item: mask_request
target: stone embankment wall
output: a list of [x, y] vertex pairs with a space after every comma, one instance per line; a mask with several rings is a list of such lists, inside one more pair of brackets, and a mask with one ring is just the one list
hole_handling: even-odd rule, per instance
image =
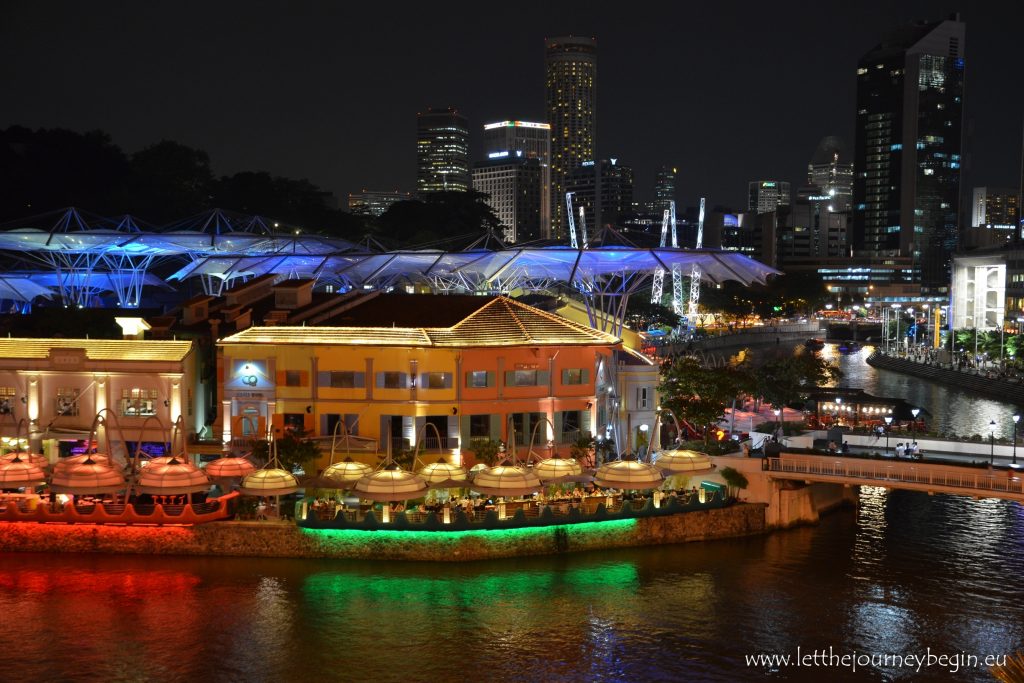
[[374, 559], [424, 561], [468, 561], [676, 543], [754, 535], [766, 532], [764, 504], [738, 504], [727, 508], [656, 517], [548, 527], [495, 531], [431, 532], [330, 530], [304, 530], [287, 523], [252, 523], [220, 522], [194, 527], [139, 527], [68, 525], [44, 525], [29, 523], [0, 523], [0, 552], [92, 552], [105, 553], [305, 558]]
[[1008, 402], [1024, 403], [1024, 385], [999, 378], [990, 378], [983, 376], [941, 367], [937, 365], [921, 363], [875, 352], [867, 360], [868, 364], [878, 368], [902, 373], [933, 381], [988, 396]]

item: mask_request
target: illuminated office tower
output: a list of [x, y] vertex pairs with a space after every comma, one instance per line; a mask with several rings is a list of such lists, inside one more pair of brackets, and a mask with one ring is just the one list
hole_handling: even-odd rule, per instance
[[551, 126], [551, 198], [552, 236], [559, 239], [566, 235], [565, 209], [564, 198], [568, 176], [584, 162], [596, 160], [596, 83], [597, 49], [595, 38], [569, 36], [545, 39], [545, 63], [546, 107], [548, 122]]
[[485, 156], [488, 162], [497, 160], [536, 159], [539, 165], [541, 205], [538, 228], [527, 231], [535, 238], [551, 238], [551, 128], [549, 124], [523, 121], [502, 121], [485, 124], [483, 141]]
[[444, 109], [427, 108], [426, 113], [417, 113], [417, 193], [421, 195], [432, 192], [447, 191], [467, 191], [471, 185], [469, 158], [469, 133], [467, 120], [452, 107]]
[[957, 245], [960, 204], [965, 26], [955, 14], [950, 20], [920, 22], [894, 30], [859, 60], [857, 68], [857, 107], [853, 197], [853, 245], [856, 253], [872, 257], [911, 257], [913, 277], [925, 290], [939, 292], [949, 289], [951, 257]]
[[748, 210], [758, 213], [768, 213], [776, 210], [780, 207], [788, 207], [790, 203], [790, 183], [776, 180], [760, 180], [748, 182]]

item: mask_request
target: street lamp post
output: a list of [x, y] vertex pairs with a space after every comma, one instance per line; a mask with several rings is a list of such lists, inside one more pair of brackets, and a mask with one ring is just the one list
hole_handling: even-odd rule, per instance
[[1012, 416], [1013, 424], [1013, 447], [1012, 464], [1015, 465], [1017, 464], [1016, 455], [1016, 443], [1017, 425], [1021, 417], [1021, 414], [1015, 414]]
[[885, 431], [886, 433], [886, 443], [885, 450], [888, 454], [889, 442], [889, 429], [893, 420], [892, 416], [884, 416], [884, 421], [886, 425]]
[[996, 422], [992, 419], [989, 424], [990, 428], [990, 465], [994, 464], [994, 431], [996, 426]]
[[920, 408], [915, 408], [911, 410], [913, 418], [912, 427], [912, 441], [916, 441], [916, 424], [917, 418], [920, 412]]
[[836, 401], [836, 415], [835, 424], [839, 425], [842, 418], [842, 413], [841, 415], [842, 407], [842, 398], [837, 396]]
[[781, 413], [780, 409], [777, 408], [772, 410], [774, 414], [776, 419], [776, 426], [774, 432], [775, 439], [778, 440], [778, 434], [781, 424], [780, 417]]

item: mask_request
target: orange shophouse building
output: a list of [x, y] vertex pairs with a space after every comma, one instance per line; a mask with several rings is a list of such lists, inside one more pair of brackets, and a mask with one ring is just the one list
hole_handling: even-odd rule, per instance
[[[271, 429], [279, 433], [295, 427], [327, 440], [341, 421], [350, 434], [375, 441], [380, 453], [413, 448], [420, 442], [420, 452], [443, 453], [456, 462], [473, 463], [471, 442], [476, 439], [510, 441], [510, 425], [521, 454], [533, 438], [535, 452], [546, 456], [549, 449], [565, 453], [579, 437], [612, 434], [616, 417], [641, 390], [616, 386], [615, 367], [621, 354], [631, 355], [629, 365], [636, 367], [635, 354], [624, 351], [618, 338], [504, 297], [383, 294], [367, 297], [317, 327], [254, 326], [218, 341], [219, 394], [222, 402], [221, 429], [225, 443], [242, 449]], [[653, 365], [641, 380], [651, 385], [642, 392], [653, 397], [657, 374]]]

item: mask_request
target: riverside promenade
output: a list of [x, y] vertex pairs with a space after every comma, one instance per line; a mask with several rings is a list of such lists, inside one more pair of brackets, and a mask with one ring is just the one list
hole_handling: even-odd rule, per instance
[[1024, 385], [1019, 378], [1008, 378], [1001, 376], [995, 368], [970, 368], [958, 369], [947, 364], [941, 364], [922, 359], [886, 354], [882, 351], [877, 350], [866, 359], [868, 364], [874, 367], [910, 375], [999, 399], [1024, 405]]

